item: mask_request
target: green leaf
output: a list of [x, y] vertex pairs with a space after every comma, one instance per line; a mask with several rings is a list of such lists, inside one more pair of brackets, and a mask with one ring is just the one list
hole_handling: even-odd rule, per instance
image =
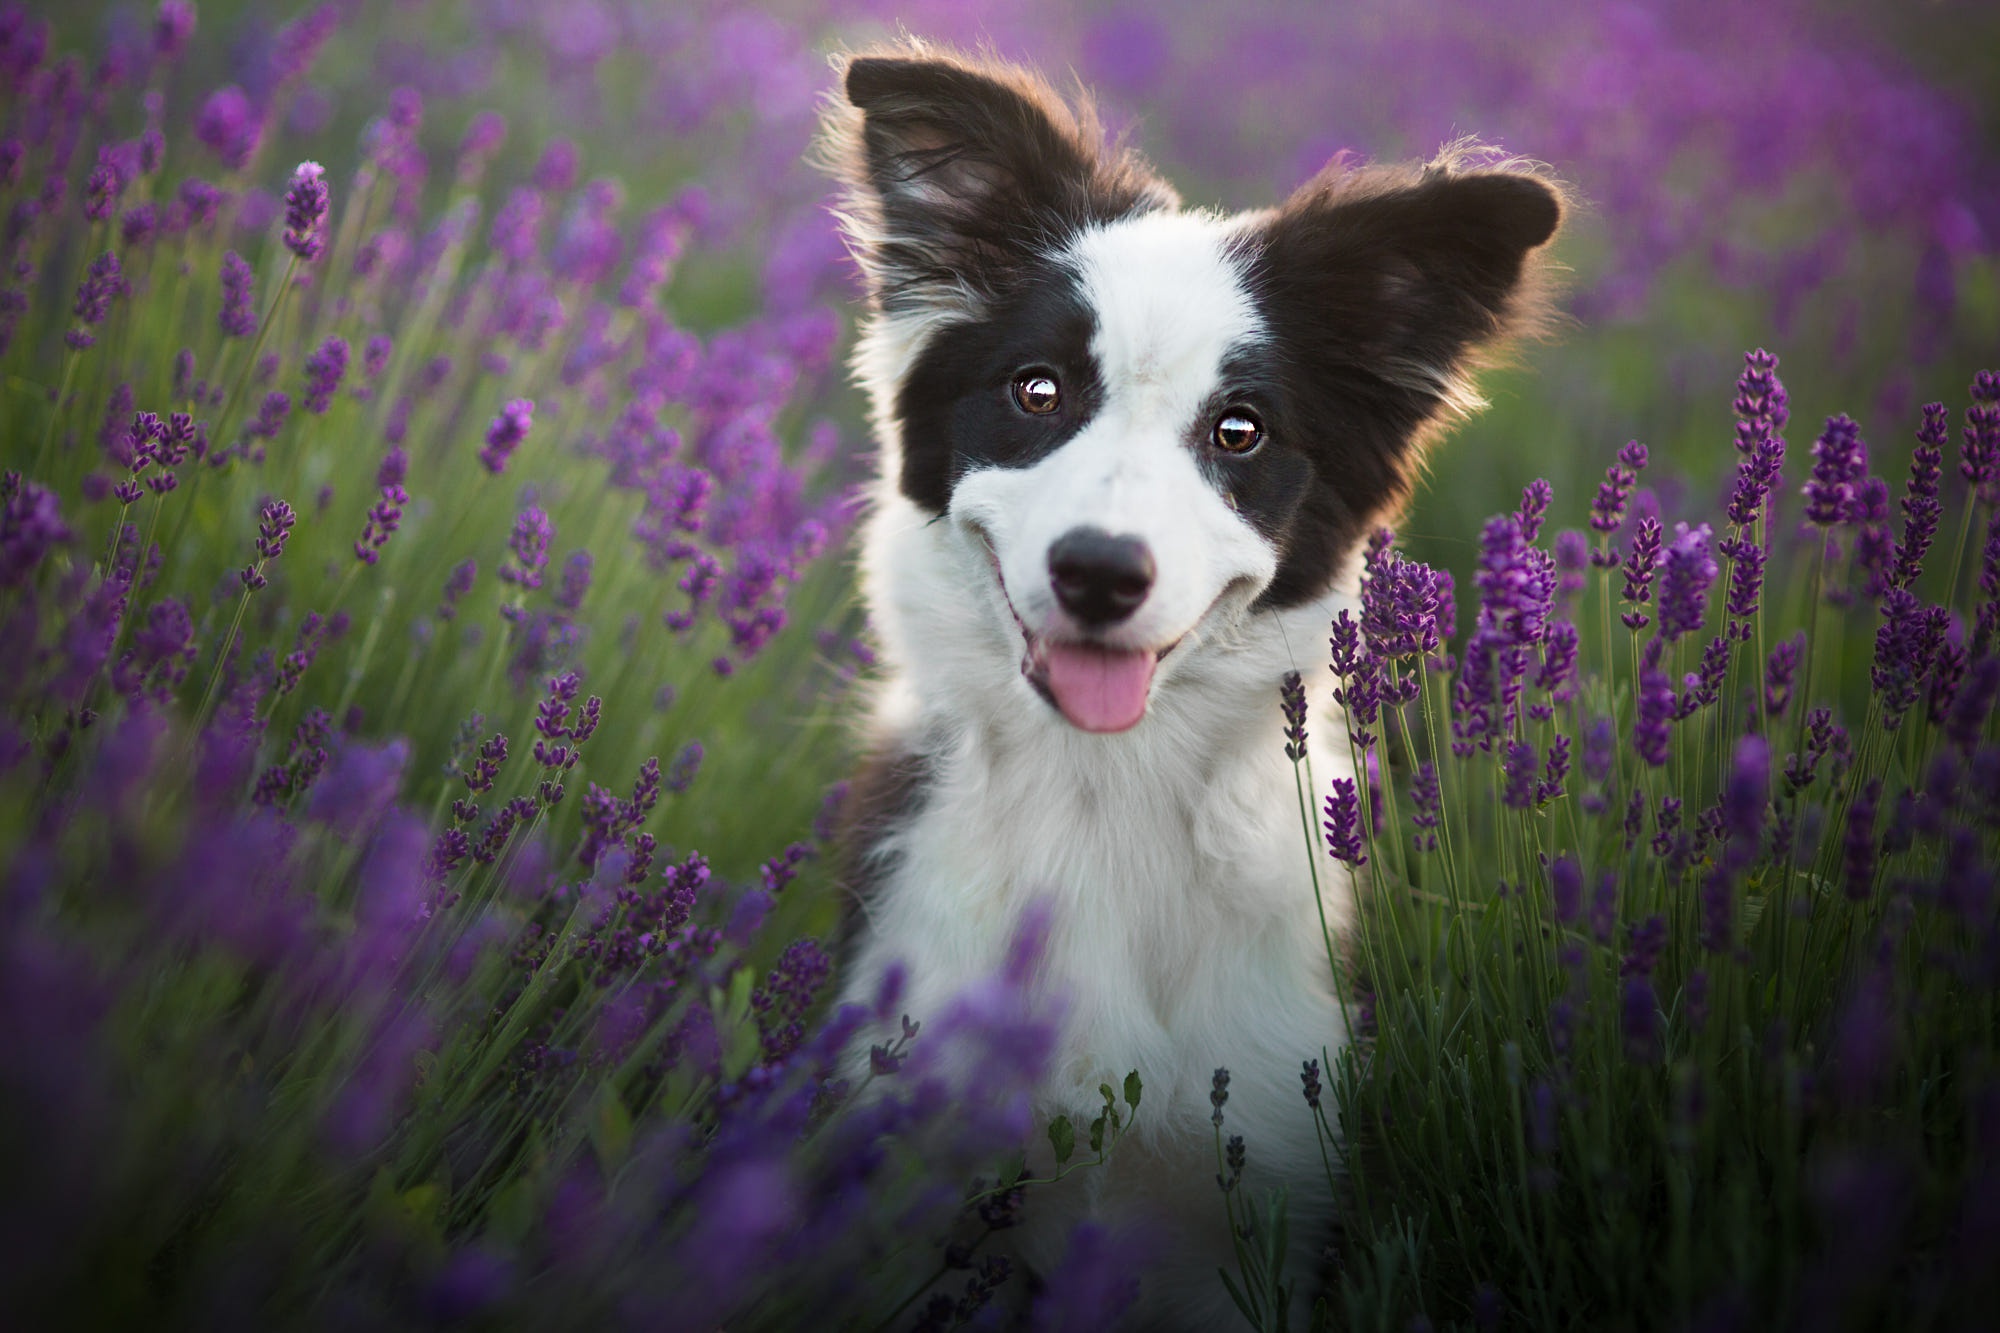
[[1125, 1102], [1128, 1108], [1135, 1110], [1141, 1100], [1142, 1084], [1139, 1073], [1135, 1070], [1128, 1073], [1124, 1081], [1123, 1090]]
[[1055, 1155], [1055, 1160], [1058, 1167], [1067, 1162], [1073, 1154], [1075, 1143], [1074, 1129], [1069, 1119], [1065, 1116], [1059, 1116], [1049, 1124], [1047, 1133]]
[[1100, 1115], [1091, 1122], [1089, 1142], [1093, 1153], [1102, 1154], [1104, 1142], [1106, 1123], [1106, 1116]]
[[1099, 1090], [1108, 1112], [1115, 1104], [1116, 1096], [1109, 1082], [1100, 1084]]

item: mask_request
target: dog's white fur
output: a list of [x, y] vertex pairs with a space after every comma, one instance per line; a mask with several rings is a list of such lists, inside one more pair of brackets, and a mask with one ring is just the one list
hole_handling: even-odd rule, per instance
[[[931, 330], [932, 320], [879, 318], [867, 329], [855, 363], [872, 400], [883, 456], [860, 565], [887, 678], [872, 720], [877, 742], [934, 756], [920, 812], [873, 849], [886, 873], [865, 904], [865, 925], [845, 981], [847, 998], [867, 1002], [892, 960], [907, 968], [906, 1011], [935, 1014], [966, 979], [995, 971], [1017, 919], [1037, 899], [1053, 910], [1039, 981], [1066, 1004], [1060, 1048], [1036, 1114], [1090, 1119], [1102, 1084], [1138, 1069], [1148, 1089], [1135, 1129], [1104, 1170], [1080, 1173], [1030, 1207], [1017, 1247], [1028, 1262], [1047, 1266], [1076, 1217], [1149, 1225], [1168, 1245], [1145, 1284], [1134, 1322], [1205, 1330], [1236, 1319], [1215, 1270], [1235, 1265], [1215, 1172], [1209, 1094], [1214, 1069], [1231, 1070], [1226, 1129], [1247, 1139], [1249, 1197], [1280, 1181], [1290, 1186], [1291, 1276], [1303, 1301], [1333, 1213], [1313, 1124], [1300, 1092], [1301, 1062], [1337, 1052], [1346, 1040], [1314, 893], [1312, 856], [1335, 935], [1352, 917], [1351, 881], [1302, 831], [1276, 685], [1288, 667], [1323, 691], [1326, 624], [1352, 594], [1352, 574], [1322, 599], [1279, 612], [1250, 609], [1277, 569], [1273, 548], [1203, 479], [1185, 442], [1231, 348], [1259, 333], [1257, 312], [1223, 249], [1241, 220], [1185, 211], [1128, 218], [1084, 232], [1066, 252], [1100, 318], [1094, 347], [1107, 399], [1085, 430], [1031, 468], [982, 470], [959, 480], [946, 518], [936, 522], [900, 493], [895, 390]], [[1023, 678], [1024, 628], [1039, 635], [1062, 620], [1046, 574], [1050, 543], [1082, 523], [1145, 539], [1159, 567], [1151, 596], [1109, 639], [1122, 647], [1175, 647], [1159, 662], [1145, 719], [1124, 734], [1084, 734], [1039, 698]], [[1349, 772], [1342, 738], [1320, 722], [1309, 742], [1318, 781]]]

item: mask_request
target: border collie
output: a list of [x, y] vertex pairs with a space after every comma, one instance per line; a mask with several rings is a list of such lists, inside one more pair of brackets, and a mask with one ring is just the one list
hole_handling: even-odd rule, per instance
[[[1231, 215], [1190, 207], [1134, 153], [1107, 145], [1087, 104], [1075, 108], [1026, 71], [909, 43], [843, 59], [844, 100], [827, 112], [826, 145], [847, 190], [842, 220], [870, 291], [856, 362], [881, 452], [859, 568], [886, 675], [872, 713], [868, 760], [851, 796], [847, 879], [856, 899], [844, 967], [846, 999], [868, 1002], [892, 961], [906, 969], [905, 1010], [922, 1020], [972, 977], [994, 971], [1027, 904], [1045, 902], [1051, 922], [1037, 982], [1063, 999], [1062, 1038], [1036, 1114], [1090, 1119], [1100, 1084], [1140, 1070], [1146, 1104], [1112, 1161], [1034, 1199], [1015, 1249], [1031, 1268], [1050, 1266], [1075, 1219], [1147, 1224], [1161, 1242], [1132, 1318], [1138, 1325], [1214, 1329], [1236, 1320], [1215, 1270], [1235, 1264], [1215, 1171], [1209, 1095], [1215, 1068], [1230, 1068], [1226, 1128], [1248, 1140], [1247, 1188], [1288, 1184], [1299, 1315], [1334, 1214], [1300, 1081], [1301, 1065], [1346, 1041], [1313, 892], [1312, 854], [1336, 938], [1353, 918], [1353, 881], [1303, 837], [1283, 731], [1279, 683], [1293, 669], [1323, 693], [1328, 621], [1356, 597], [1360, 545], [1406, 498], [1425, 443], [1441, 424], [1480, 405], [1469, 372], [1546, 312], [1543, 254], [1563, 215], [1562, 194], [1524, 165], [1460, 145], [1423, 167], [1329, 168], [1275, 208]], [[1353, 771], [1337, 722], [1321, 718], [1309, 742], [1318, 780]]]

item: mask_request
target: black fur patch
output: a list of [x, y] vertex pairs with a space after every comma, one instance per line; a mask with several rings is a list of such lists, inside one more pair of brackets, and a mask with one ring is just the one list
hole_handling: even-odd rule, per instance
[[1436, 168], [1424, 172], [1387, 170], [1312, 181], [1245, 242], [1238, 261], [1272, 338], [1268, 355], [1241, 356], [1228, 370], [1249, 387], [1241, 397], [1263, 413], [1270, 439], [1255, 455], [1210, 464], [1237, 493], [1240, 509], [1279, 545], [1280, 569], [1260, 604], [1283, 608], [1322, 594], [1371, 524], [1386, 520], [1406, 497], [1423, 437], [1444, 406], [1442, 376], [1463, 376], [1481, 345], [1506, 338], [1535, 308], [1521, 293], [1526, 257], [1551, 237], [1560, 219], [1559, 196], [1539, 179], [1505, 172], [1457, 172]]
[[[951, 325], [929, 339], [895, 401], [904, 455], [899, 486], [908, 498], [932, 513], [945, 513], [958, 478], [975, 468], [1032, 466], [1079, 432], [1100, 408], [1105, 394], [1090, 346], [1096, 330], [1096, 316], [1079, 292], [1074, 274], [1048, 263], [1026, 278], [980, 322]], [[1042, 366], [1055, 373], [1061, 388], [1059, 408], [1045, 415], [1030, 415], [1015, 403], [1011, 387], [1019, 371]]]
[[864, 927], [862, 908], [893, 864], [881, 852], [882, 841], [918, 815], [934, 772], [934, 761], [924, 751], [887, 748], [870, 753], [850, 782], [849, 791], [843, 806], [836, 845], [839, 849], [838, 880], [842, 892], [841, 915], [833, 946], [835, 958], [847, 959]]

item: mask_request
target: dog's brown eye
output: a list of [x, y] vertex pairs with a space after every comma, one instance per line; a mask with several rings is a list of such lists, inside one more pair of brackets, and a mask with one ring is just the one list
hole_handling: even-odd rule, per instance
[[1056, 411], [1060, 404], [1060, 385], [1052, 372], [1037, 369], [1024, 372], [1014, 379], [1012, 389], [1014, 400], [1023, 411], [1035, 415], [1045, 415]]
[[1248, 453], [1258, 447], [1264, 436], [1263, 428], [1257, 417], [1244, 409], [1236, 408], [1225, 412], [1215, 425], [1212, 436], [1213, 445], [1226, 452], [1236, 454]]

